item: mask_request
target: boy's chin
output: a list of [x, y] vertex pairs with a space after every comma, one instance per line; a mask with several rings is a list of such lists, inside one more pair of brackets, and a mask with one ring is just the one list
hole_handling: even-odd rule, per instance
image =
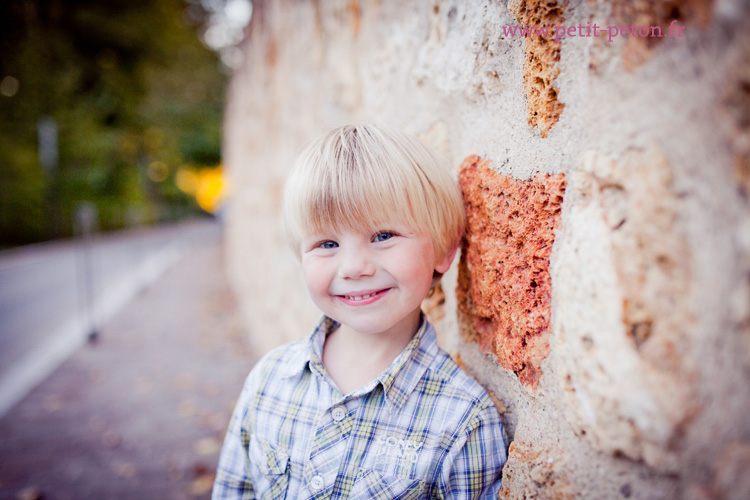
[[342, 317], [341, 319], [333, 318], [351, 332], [362, 335], [382, 335], [389, 336], [394, 335], [398, 336], [402, 335], [413, 335], [418, 328], [421, 311], [422, 310], [418, 309], [402, 317], [377, 320], [379, 319], [358, 318], [354, 319]]

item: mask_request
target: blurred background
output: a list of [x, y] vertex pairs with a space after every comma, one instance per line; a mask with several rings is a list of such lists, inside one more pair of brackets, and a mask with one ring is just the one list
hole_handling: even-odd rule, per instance
[[[750, 396], [746, 389], [750, 365], [750, 4], [745, 0], [315, 0], [154, 0], [114, 1], [5, 0], [0, 7], [0, 434], [0, 499], [208, 498], [223, 434], [243, 380], [257, 356], [276, 345], [308, 334], [320, 314], [307, 294], [283, 231], [282, 186], [296, 155], [311, 139], [346, 122], [382, 122], [411, 133], [434, 149], [462, 179], [471, 219], [460, 257], [426, 306], [444, 348], [494, 396], [511, 444], [500, 498], [750, 499]], [[515, 27], [567, 27], [565, 39], [514, 36]], [[617, 28], [618, 36], [582, 35], [588, 25]], [[655, 36], [679, 26], [682, 36]]]
[[140, 224], [169, 221], [217, 209], [219, 186], [209, 177], [220, 170], [220, 132], [225, 83], [231, 62], [226, 46], [238, 41], [229, 24], [222, 17], [235, 12], [227, 8], [245, 2], [164, 0], [127, 2], [59, 1], [4, 1], [1, 7], [0, 78], [0, 244], [6, 247], [73, 235], [75, 205], [84, 199], [92, 202], [98, 212], [99, 227], [105, 231]]
[[[225, 285], [221, 255], [221, 215], [229, 189], [221, 164], [221, 133], [226, 84], [240, 58], [238, 45], [252, 14], [249, 0], [11, 0], [0, 3], [0, 372], [0, 498], [180, 498], [208, 496], [220, 442], [250, 358], [242, 343], [242, 328], [235, 319], [233, 295]], [[79, 351], [88, 338], [92, 349]]]

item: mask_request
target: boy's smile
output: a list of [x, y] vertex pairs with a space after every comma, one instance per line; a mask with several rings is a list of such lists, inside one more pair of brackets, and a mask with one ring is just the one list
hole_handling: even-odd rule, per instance
[[357, 306], [368, 305], [383, 297], [391, 288], [387, 288], [385, 289], [353, 292], [337, 295], [341, 300], [350, 305]]
[[302, 241], [302, 265], [305, 282], [313, 301], [325, 314], [360, 334], [379, 334], [402, 337], [412, 336], [418, 326], [421, 303], [430, 290], [435, 270], [443, 274], [451, 264], [453, 254], [437, 261], [431, 239], [425, 234], [415, 232], [401, 224], [389, 224], [379, 231], [361, 233], [354, 230], [332, 230], [323, 234], [309, 236]]

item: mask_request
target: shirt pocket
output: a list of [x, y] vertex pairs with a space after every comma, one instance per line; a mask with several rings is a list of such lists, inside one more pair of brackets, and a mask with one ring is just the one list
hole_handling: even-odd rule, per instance
[[288, 451], [254, 434], [250, 438], [248, 454], [249, 454], [252, 481], [258, 500], [275, 500], [286, 496], [290, 472], [290, 460]]
[[376, 470], [361, 470], [353, 486], [350, 499], [355, 500], [416, 500], [425, 497], [425, 483], [417, 479], [410, 479], [392, 475], [385, 474]]

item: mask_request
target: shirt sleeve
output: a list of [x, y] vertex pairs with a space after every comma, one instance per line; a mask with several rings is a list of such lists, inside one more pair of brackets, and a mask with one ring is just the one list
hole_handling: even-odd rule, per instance
[[440, 478], [440, 498], [451, 499], [496, 499], [502, 484], [502, 469], [507, 459], [502, 423], [496, 408], [490, 405], [477, 413], [462, 432], [443, 463]]
[[251, 373], [244, 385], [231, 419], [223, 446], [221, 451], [212, 493], [212, 500], [247, 500], [256, 498], [254, 489], [249, 474], [249, 457], [248, 453], [249, 441], [249, 432], [243, 427], [254, 396], [254, 390], [252, 382], [253, 373]]

